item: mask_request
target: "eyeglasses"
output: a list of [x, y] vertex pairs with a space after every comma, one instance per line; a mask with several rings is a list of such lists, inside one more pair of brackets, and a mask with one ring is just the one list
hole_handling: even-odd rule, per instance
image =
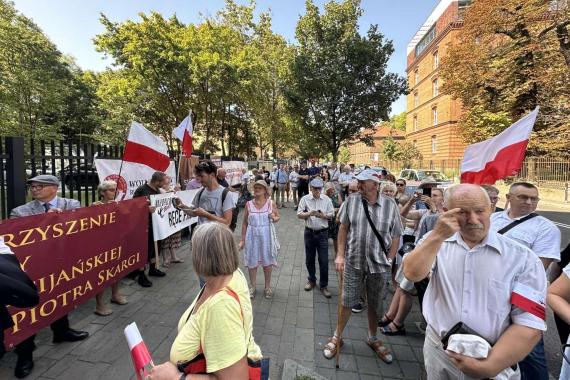
[[359, 191], [357, 190], [349, 190], [349, 192], [348, 190], [349, 194], [355, 193]]
[[396, 186], [401, 187], [405, 186], [405, 184], [401, 183], [396, 183]]
[[540, 199], [539, 197], [531, 197], [521, 194], [517, 195], [515, 195], [516, 198], [521, 201], [526, 203], [529, 199], [531, 202], [532, 203], [538, 203]]
[[35, 184], [37, 185], [32, 185], [31, 184], [30, 189], [35, 190], [41, 190], [45, 188], [46, 187], [52, 186], [54, 185], [40, 184]]

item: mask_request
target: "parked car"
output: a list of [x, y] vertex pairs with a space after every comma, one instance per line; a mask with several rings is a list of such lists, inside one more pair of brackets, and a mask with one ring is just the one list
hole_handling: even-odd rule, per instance
[[66, 186], [71, 190], [78, 190], [82, 187], [89, 186], [97, 186], [99, 182], [98, 175], [95, 169], [92, 165], [88, 164], [80, 164], [79, 166], [75, 165], [65, 167], [60, 173], [62, 183]]
[[453, 183], [452, 180], [448, 179], [444, 174], [439, 171], [426, 169], [403, 169], [400, 173], [398, 178], [402, 178], [406, 180], [407, 186], [412, 187], [416, 187], [420, 185], [423, 180], [427, 177], [433, 178], [436, 182], [438, 187], [444, 188], [448, 187]]

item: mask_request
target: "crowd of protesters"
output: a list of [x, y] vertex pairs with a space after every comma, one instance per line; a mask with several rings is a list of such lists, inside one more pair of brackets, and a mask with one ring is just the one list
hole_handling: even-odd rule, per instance
[[[252, 367], [262, 379], [268, 365], [253, 337], [253, 300], [256, 296], [258, 267], [263, 267], [264, 279], [263, 297], [274, 298], [271, 282], [272, 270], [277, 264], [280, 247], [276, 226], [281, 218], [279, 210], [290, 204], [304, 225], [303, 231], [307, 280], [303, 290], [308, 292], [317, 287], [326, 299], [334, 296], [329, 289], [329, 260], [334, 259], [334, 266], [339, 276], [339, 316], [332, 335], [322, 350], [327, 360], [339, 355], [343, 345], [342, 335], [353, 313], [367, 312], [367, 334], [363, 339], [377, 357], [389, 365], [395, 356], [382, 341], [382, 335], [406, 335], [405, 322], [416, 296], [426, 323], [423, 353], [428, 379], [490, 378], [513, 379], [549, 379], [542, 335], [546, 328], [547, 269], [558, 268], [558, 279], [548, 288], [548, 303], [557, 314], [561, 341], [567, 343], [570, 320], [570, 252], [560, 255], [560, 231], [551, 221], [535, 213], [539, 200], [538, 188], [530, 183], [518, 182], [509, 186], [506, 209], [498, 209], [499, 191], [496, 187], [461, 184], [443, 190], [434, 179], [427, 177], [417, 189], [409, 190], [405, 181], [384, 170], [363, 169], [355, 173], [354, 166], [331, 164], [322, 168], [314, 161], [290, 165], [279, 164], [268, 170], [264, 167], [242, 173], [239, 199], [243, 199], [243, 218], [237, 241], [232, 233], [236, 228], [239, 201], [228, 194], [237, 190], [227, 185], [225, 170], [205, 159], [197, 165], [186, 189], [199, 189], [190, 206], [178, 201], [176, 206], [198, 220], [192, 239], [192, 265], [200, 280], [200, 292], [180, 319], [168, 362], [154, 367], [148, 378], [153, 380], [192, 378], [192, 374], [207, 373], [216, 378], [251, 379]], [[58, 197], [59, 178], [41, 174], [29, 181], [34, 200], [13, 210], [11, 218], [80, 208], [79, 201]], [[157, 172], [135, 191], [135, 198], [179, 190], [165, 173]], [[17, 346], [16, 377], [23, 378], [31, 373], [33, 366], [34, 335]], [[51, 325], [54, 343], [86, 339], [89, 333], [71, 329], [66, 315]], [[184, 261], [176, 255], [181, 245], [181, 233], [176, 233], [159, 243], [164, 267]], [[163, 277], [168, 275], [157, 266], [153, 231], [148, 228], [148, 276]], [[114, 202], [117, 184], [105, 180], [97, 188], [101, 200], [92, 206]], [[111, 303], [124, 306], [128, 302], [117, 283], [111, 287]], [[96, 297], [96, 314], [104, 317], [112, 313], [101, 292]], [[152, 286], [144, 268], [128, 275], [144, 287]], [[250, 283], [239, 269], [240, 250]], [[566, 363], [560, 376], [570, 376], [570, 369]], [[149, 226], [155, 208], [149, 204]], [[22, 289], [31, 287], [24, 277]], [[331, 239], [335, 254], [328, 253]], [[5, 320], [0, 327], [10, 327]]]

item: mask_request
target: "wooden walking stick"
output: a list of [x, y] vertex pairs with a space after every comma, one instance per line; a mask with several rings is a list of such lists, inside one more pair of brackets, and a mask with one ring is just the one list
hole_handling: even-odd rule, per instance
[[339, 285], [338, 296], [337, 319], [337, 342], [336, 365], [336, 369], [339, 369], [339, 362], [341, 347], [341, 342], [342, 330], [341, 326], [343, 306], [342, 303], [343, 281], [343, 271], [337, 271]]

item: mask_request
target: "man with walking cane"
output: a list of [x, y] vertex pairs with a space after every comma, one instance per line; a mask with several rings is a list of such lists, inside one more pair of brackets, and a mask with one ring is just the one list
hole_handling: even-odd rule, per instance
[[335, 262], [336, 270], [341, 273], [339, 280], [339, 294], [342, 304], [339, 308], [338, 322], [333, 336], [324, 347], [323, 354], [328, 360], [336, 356], [342, 344], [342, 333], [351, 315], [351, 308], [360, 303], [362, 286], [366, 286], [366, 291], [369, 304], [368, 313], [368, 335], [366, 342], [380, 359], [389, 364], [393, 359], [392, 354], [377, 337], [378, 320], [383, 314], [383, 301], [387, 293], [391, 275], [391, 261], [396, 255], [402, 230], [398, 207], [391, 199], [379, 196], [379, 180], [373, 170], [364, 170], [356, 177], [362, 192], [353, 194], [347, 199], [339, 217], [340, 223], [338, 238], [338, 250]]

